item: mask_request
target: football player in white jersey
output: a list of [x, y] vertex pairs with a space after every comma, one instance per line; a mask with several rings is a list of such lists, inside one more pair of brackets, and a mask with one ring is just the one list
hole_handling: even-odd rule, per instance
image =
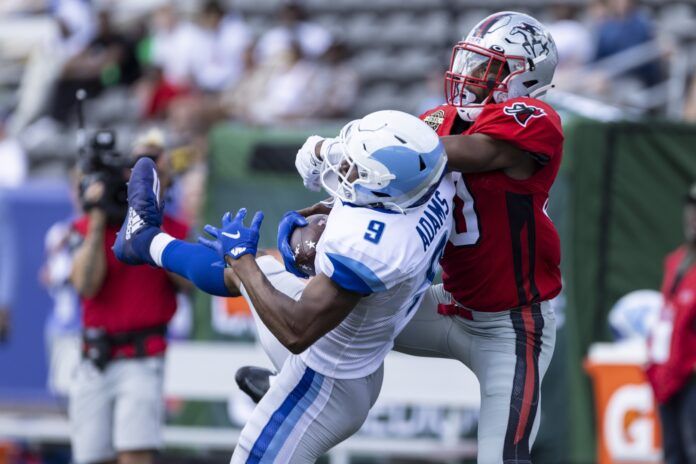
[[[257, 213], [249, 227], [244, 225], [244, 208], [234, 218], [227, 212], [220, 228], [205, 226], [215, 240], [200, 239], [205, 247], [178, 241], [160, 231], [161, 217], [156, 172], [147, 158], [140, 160], [134, 168], [129, 185], [129, 213], [113, 249], [119, 259], [131, 264], [150, 263], [180, 274], [210, 293], [229, 295], [241, 289], [250, 300], [266, 330], [293, 354], [286, 357], [276, 380], [256, 408], [241, 435], [231, 463], [311, 463], [359, 429], [380, 392], [384, 357], [393, 347], [394, 340], [413, 315], [430, 286], [451, 227], [454, 187], [446, 168], [444, 148], [430, 127], [415, 117], [396, 111], [379, 111], [344, 126], [339, 137], [341, 152], [331, 163], [324, 163], [321, 184], [336, 200], [317, 248], [315, 263], [317, 274], [307, 285], [275, 287], [274, 270], [283, 266], [267, 257], [255, 259], [262, 213]], [[228, 265], [223, 275], [211, 263], [220, 258]], [[282, 278], [295, 278], [281, 271]]]

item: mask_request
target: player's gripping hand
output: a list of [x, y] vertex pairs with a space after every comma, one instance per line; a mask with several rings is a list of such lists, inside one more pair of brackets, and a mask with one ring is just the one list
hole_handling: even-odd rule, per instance
[[235, 260], [246, 254], [256, 255], [259, 238], [259, 230], [264, 216], [262, 211], [256, 213], [249, 228], [244, 225], [244, 219], [247, 213], [246, 208], [241, 208], [233, 219], [230, 212], [225, 213], [222, 218], [222, 225], [219, 229], [207, 224], [204, 228], [205, 232], [215, 238], [215, 240], [210, 240], [203, 237], [197, 238], [200, 243], [216, 251], [224, 262], [226, 255]]
[[306, 188], [312, 191], [319, 191], [321, 187], [320, 177], [322, 165], [322, 160], [317, 156], [316, 149], [317, 144], [327, 140], [319, 136], [315, 135], [309, 137], [298, 151], [296, 156], [295, 165], [298, 172], [302, 178]]
[[278, 226], [277, 247], [283, 258], [285, 269], [289, 272], [301, 278], [307, 278], [310, 276], [296, 268], [295, 255], [290, 245], [290, 238], [294, 230], [298, 227], [303, 227], [307, 225], [306, 219], [301, 215], [295, 211], [288, 211], [282, 218]]
[[[313, 191], [319, 191], [321, 188], [321, 174], [324, 163], [328, 162], [334, 164], [340, 161], [342, 153], [341, 143], [338, 139], [330, 138], [324, 138], [315, 135], [308, 138], [297, 153], [295, 162], [296, 168], [301, 177], [306, 188]], [[316, 147], [320, 142], [321, 145], [318, 156]]]

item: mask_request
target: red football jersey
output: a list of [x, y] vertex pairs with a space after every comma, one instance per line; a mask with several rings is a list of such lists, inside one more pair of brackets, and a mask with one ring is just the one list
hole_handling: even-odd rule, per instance
[[560, 242], [556, 229], [546, 212], [549, 191], [557, 175], [562, 157], [563, 135], [560, 118], [550, 106], [539, 100], [524, 97], [509, 100], [503, 103], [486, 105], [474, 123], [465, 130], [454, 106], [443, 105], [425, 113], [420, 117], [442, 136], [463, 133], [467, 135], [479, 133], [508, 142], [532, 156], [541, 165], [535, 174], [525, 180], [514, 180], [501, 171], [457, 175], [457, 194], [455, 198], [454, 227], [442, 260], [444, 286], [461, 306], [478, 311], [501, 311], [551, 299], [561, 291], [560, 258]]
[[680, 273], [679, 269], [685, 257], [686, 247], [681, 247], [669, 255], [665, 261], [662, 289], [664, 303], [659, 320], [652, 329], [649, 341], [651, 361], [647, 371], [647, 375], [653, 387], [656, 399], [661, 403], [666, 402], [681, 389], [690, 377], [695, 374], [696, 364], [696, 265], [692, 264], [689, 268]]

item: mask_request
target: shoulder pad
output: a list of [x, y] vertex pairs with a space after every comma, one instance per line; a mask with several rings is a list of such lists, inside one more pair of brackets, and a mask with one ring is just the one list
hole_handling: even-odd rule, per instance
[[420, 118], [441, 136], [449, 135], [457, 116], [457, 112], [456, 108], [450, 105], [442, 105], [427, 111], [420, 115]]
[[563, 141], [563, 133], [560, 117], [551, 106], [539, 100], [526, 97], [522, 97], [509, 100], [503, 103], [487, 105], [468, 132], [470, 134], [479, 133], [488, 135], [493, 138], [506, 141], [522, 150], [535, 154], [542, 164], [561, 153]]

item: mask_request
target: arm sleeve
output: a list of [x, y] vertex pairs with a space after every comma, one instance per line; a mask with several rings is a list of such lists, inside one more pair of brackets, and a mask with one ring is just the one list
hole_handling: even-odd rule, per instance
[[165, 248], [162, 255], [162, 267], [166, 270], [177, 274], [189, 280], [199, 289], [206, 293], [217, 296], [228, 297], [230, 293], [225, 284], [224, 275], [224, 266], [216, 252], [202, 245], [189, 243], [179, 240], [173, 240]]

